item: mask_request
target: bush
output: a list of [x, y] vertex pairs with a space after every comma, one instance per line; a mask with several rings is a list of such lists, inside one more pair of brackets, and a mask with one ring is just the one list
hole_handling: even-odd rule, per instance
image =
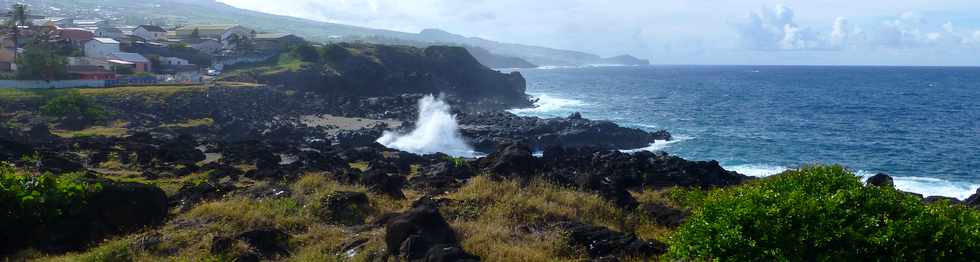
[[95, 103], [91, 98], [82, 95], [76, 90], [72, 90], [66, 93], [50, 99], [41, 109], [42, 114], [52, 117], [73, 118], [82, 118], [89, 121], [97, 121], [104, 120], [108, 115], [104, 108]]
[[101, 190], [101, 185], [82, 182], [77, 175], [66, 175], [56, 176], [49, 174], [33, 175], [20, 173], [5, 163], [0, 163], [0, 210], [4, 211], [0, 216], [0, 226], [16, 226], [20, 227], [35, 224], [44, 224], [72, 213], [84, 207], [86, 199], [92, 194]]
[[793, 171], [736, 188], [716, 190], [704, 199], [703, 206], [695, 210], [693, 215], [671, 238], [670, 257], [685, 260], [815, 260], [819, 261], [836, 260], [964, 261], [980, 257], [980, 212], [963, 206], [940, 203], [925, 205], [918, 198], [891, 188], [864, 187], [858, 178], [839, 166], [815, 166]]
[[316, 48], [312, 46], [307, 44], [308, 45], [300, 45], [293, 48], [290, 52], [292, 56], [299, 59], [304, 62], [309, 62], [314, 63], [319, 62], [320, 56]]

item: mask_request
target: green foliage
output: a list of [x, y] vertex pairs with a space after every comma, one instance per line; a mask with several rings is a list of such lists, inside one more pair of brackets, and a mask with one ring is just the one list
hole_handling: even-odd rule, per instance
[[81, 182], [78, 175], [66, 175], [56, 176], [49, 174], [33, 175], [20, 173], [6, 163], [0, 163], [0, 210], [4, 210], [4, 214], [0, 214], [0, 225], [24, 225], [32, 223], [43, 223], [57, 219], [74, 212], [84, 207], [87, 197], [101, 190], [101, 185]]
[[951, 206], [947, 203], [923, 204], [918, 198], [891, 188], [875, 187], [864, 187], [858, 178], [839, 166], [813, 166], [790, 172], [735, 188], [712, 191], [704, 200], [703, 206], [695, 210], [693, 215], [671, 238], [670, 256], [682, 260], [804, 260], [827, 261], [882, 260], [918, 261], [968, 261], [980, 256], [980, 212], [960, 205]]
[[80, 94], [77, 90], [72, 90], [49, 100], [41, 109], [43, 115], [54, 117], [81, 118], [94, 121], [104, 120], [109, 114], [91, 98]]
[[290, 53], [292, 56], [297, 58], [304, 62], [309, 62], [314, 63], [319, 62], [320, 58], [320, 54], [318, 52], [316, 48], [310, 45], [298, 45], [291, 50]]
[[446, 160], [449, 161], [454, 167], [459, 168], [464, 168], [468, 167], [468, 163], [467, 163], [465, 158], [461, 157], [448, 157], [447, 155]]
[[25, 48], [25, 52], [17, 57], [18, 71], [18, 78], [26, 80], [48, 80], [65, 79], [68, 77], [67, 64], [67, 58], [60, 54], [62, 50], [48, 43], [33, 43]]

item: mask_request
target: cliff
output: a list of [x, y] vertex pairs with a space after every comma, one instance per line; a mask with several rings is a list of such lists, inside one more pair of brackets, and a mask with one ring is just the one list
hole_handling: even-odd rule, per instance
[[398, 96], [405, 94], [443, 94], [473, 103], [488, 103], [497, 104], [493, 108], [500, 109], [531, 105], [526, 93], [526, 81], [518, 71], [506, 74], [495, 71], [483, 65], [463, 47], [434, 46], [423, 48], [367, 44], [341, 43], [317, 47], [315, 53], [297, 61], [289, 59], [300, 54], [284, 54], [276, 64], [243, 68], [229, 73], [224, 80], [254, 82], [329, 95], [355, 97]]

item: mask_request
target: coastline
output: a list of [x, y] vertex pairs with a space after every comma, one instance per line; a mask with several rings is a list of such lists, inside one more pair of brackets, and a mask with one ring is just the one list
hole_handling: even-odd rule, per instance
[[[963, 200], [974, 194], [980, 187], [980, 183], [964, 181], [948, 180], [929, 177], [901, 176], [892, 176], [895, 180], [895, 187], [903, 191], [921, 194], [925, 196], [935, 196], [950, 197]], [[537, 92], [529, 89], [528, 93], [538, 102], [531, 108], [515, 108], [507, 111], [522, 116], [547, 118], [558, 117], [576, 112], [588, 115], [593, 114], [588, 110], [593, 110], [598, 101], [587, 101], [563, 97], [559, 94], [553, 94]], [[759, 178], [771, 176], [796, 169], [805, 164], [800, 164], [793, 166], [771, 164], [762, 162], [752, 161], [751, 156], [746, 156], [750, 158], [722, 161], [722, 167], [746, 175]], [[697, 138], [681, 134], [673, 134], [675, 139], [670, 141], [659, 141], [647, 147], [632, 149], [622, 149], [623, 152], [633, 153], [645, 150], [650, 151], [665, 151], [672, 154], [670, 147], [688, 142]], [[621, 125], [634, 127], [649, 131], [659, 130], [661, 126], [654, 123], [640, 123], [611, 119], [596, 119], [600, 120], [611, 120]], [[882, 173], [888, 174], [887, 170], [874, 171], [860, 170], [852, 171], [864, 181], [877, 174]], [[531, 86], [534, 86], [533, 80], [529, 80]]]

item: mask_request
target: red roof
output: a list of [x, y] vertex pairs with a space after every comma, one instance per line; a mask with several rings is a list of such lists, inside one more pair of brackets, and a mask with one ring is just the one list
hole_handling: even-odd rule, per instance
[[86, 41], [91, 40], [95, 38], [95, 34], [93, 32], [82, 29], [72, 28], [68, 28], [60, 30], [59, 36], [64, 39], [75, 41]]

